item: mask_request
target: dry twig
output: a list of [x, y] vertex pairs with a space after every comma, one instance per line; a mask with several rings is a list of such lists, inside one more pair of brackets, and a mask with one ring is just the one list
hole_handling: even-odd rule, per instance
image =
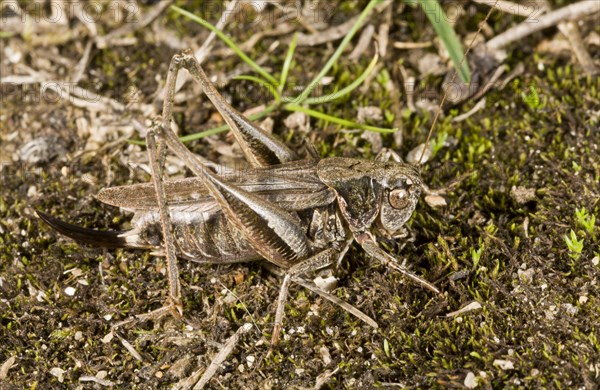
[[534, 23], [525, 22], [514, 27], [495, 37], [486, 43], [487, 49], [494, 51], [498, 50], [511, 43], [519, 40], [533, 33], [558, 24], [567, 20], [577, 20], [600, 12], [600, 2], [596, 0], [585, 0], [548, 13], [542, 16]]
[[[300, 46], [314, 46], [340, 39], [346, 35], [352, 28], [360, 16], [359, 14], [343, 23], [319, 32], [315, 34], [304, 34], [300, 33], [298, 34], [297, 43]], [[375, 7], [376, 13], [382, 12], [385, 8], [389, 6], [392, 2], [385, 1]]]
[[348, 57], [349, 60], [353, 61], [357, 61], [368, 47], [371, 43], [375, 30], [374, 26], [372, 24], [368, 24], [363, 30], [360, 36], [359, 40], [354, 49]]
[[[219, 367], [231, 353], [239, 341], [240, 337], [252, 329], [252, 324], [248, 323], [245, 323], [228, 339], [219, 352], [214, 358], [206, 370], [202, 368], [196, 371], [187, 378], [174, 385], [173, 390], [186, 390], [191, 388], [195, 384], [193, 388], [195, 390], [203, 389], [204, 387], [216, 373]], [[204, 370], [204, 373], [201, 377], [201, 375]]]
[[[577, 25], [572, 21], [558, 23], [558, 29], [568, 40], [571, 48], [575, 56], [586, 74], [594, 74], [598, 73], [598, 69], [594, 63], [585, 46]], [[546, 13], [551, 11], [551, 4], [546, 0], [538, 0], [537, 7], [530, 4], [523, 5], [502, 0], [497, 3], [496, 8], [504, 12], [520, 16], [527, 17], [526, 23], [533, 24], [534, 21], [538, 22], [537, 13]], [[492, 6], [491, 0], [474, 0], [475, 2]]]

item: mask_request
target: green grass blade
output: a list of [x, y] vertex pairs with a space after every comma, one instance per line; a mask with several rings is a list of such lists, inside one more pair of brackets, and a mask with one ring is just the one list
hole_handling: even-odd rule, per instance
[[443, 44], [448, 51], [451, 59], [454, 64], [455, 68], [460, 68], [458, 71], [463, 82], [468, 83], [471, 78], [470, 70], [467, 61], [463, 59], [463, 50], [460, 41], [452, 27], [447, 21], [447, 17], [437, 0], [418, 0], [421, 7], [440, 38]]
[[376, 53], [374, 57], [371, 61], [368, 66], [362, 74], [350, 84], [337, 92], [320, 97], [315, 97], [306, 99], [303, 103], [308, 105], [312, 104], [316, 104], [329, 102], [337, 99], [350, 93], [359, 86], [360, 86], [373, 70], [378, 60], [378, 53]]
[[282, 69], [279, 86], [278, 88], [279, 92], [283, 92], [287, 79], [289, 71], [297, 43], [297, 33], [294, 33], [293, 37], [287, 52]]
[[361, 26], [373, 8], [379, 3], [384, 0], [371, 0], [362, 12], [357, 20], [334, 53], [316, 77], [310, 82], [308, 86], [301, 94], [294, 98], [284, 98], [284, 102], [299, 104], [305, 101], [310, 93], [316, 88], [322, 79], [336, 62]]
[[348, 120], [336, 117], [317, 111], [310, 109], [294, 104], [286, 104], [283, 108], [289, 111], [301, 112], [313, 117], [329, 121], [349, 128], [365, 130], [383, 133], [393, 133], [397, 131], [397, 129], [393, 129], [383, 128], [367, 125], [361, 124]]
[[253, 69], [268, 81], [275, 85], [277, 84], [277, 80], [269, 73], [245, 54], [227, 35], [210, 23], [202, 18], [174, 5], [171, 5], [170, 9], [192, 20], [213, 32], [226, 44], [245, 62]]
[[249, 81], [254, 82], [262, 86], [270, 92], [273, 96], [276, 102], [279, 103], [281, 99], [280, 95], [277, 91], [277, 86], [272, 84], [268, 82], [263, 79], [253, 76], [247, 75], [242, 75], [234, 77], [235, 80], [245, 80]]

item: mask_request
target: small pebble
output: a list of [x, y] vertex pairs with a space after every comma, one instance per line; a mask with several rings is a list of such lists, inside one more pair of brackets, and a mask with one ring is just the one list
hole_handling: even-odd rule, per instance
[[514, 365], [512, 361], [505, 360], [501, 359], [496, 359], [493, 361], [493, 365], [497, 366], [503, 370], [510, 370], [514, 369]]
[[95, 376], [100, 379], [104, 379], [108, 376], [108, 372], [105, 370], [99, 370]]
[[323, 361], [324, 365], [328, 365], [332, 362], [331, 357], [328, 348], [324, 346], [323, 346], [319, 348], [319, 352]]
[[472, 389], [478, 386], [477, 382], [476, 377], [473, 372], [471, 372], [469, 371], [466, 376], [464, 382], [465, 387]]
[[62, 369], [58, 367], [53, 367], [55, 368], [50, 369], [50, 374], [58, 378], [58, 380], [61, 384], [64, 380], [64, 376], [65, 370]]
[[71, 296], [75, 295], [76, 291], [76, 289], [72, 287], [66, 287], [64, 291], [66, 295]]
[[110, 332], [105, 336], [101, 339], [101, 341], [102, 343], [107, 344], [111, 342], [114, 336], [115, 335], [111, 332]]
[[[421, 164], [423, 164], [428, 161], [432, 154], [433, 150], [431, 144], [429, 144], [423, 155], [423, 151], [425, 148], [425, 143], [419, 145], [410, 151], [407, 155], [405, 159], [409, 164], [417, 164], [420, 160]], [[422, 153], [423, 157], [421, 158]]]
[[513, 186], [510, 191], [510, 195], [517, 204], [522, 205], [534, 200], [536, 197], [535, 193], [535, 189], [528, 188], [520, 186]]

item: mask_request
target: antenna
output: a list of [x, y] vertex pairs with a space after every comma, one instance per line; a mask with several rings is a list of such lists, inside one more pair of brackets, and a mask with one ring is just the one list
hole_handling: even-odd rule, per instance
[[[499, 0], [495, 0], [493, 6], [491, 7], [483, 21], [479, 24], [479, 28], [471, 41], [468, 46], [459, 64], [455, 69], [452, 77], [449, 83], [450, 85], [453, 84], [456, 78], [458, 71], [462, 66], [476, 39], [479, 35], [485, 23], [487, 22], [493, 11], [496, 7]], [[427, 137], [419, 159], [417, 165], [420, 165], [428, 147], [432, 134], [434, 128], [440, 115], [443, 106], [446, 100], [448, 88], [446, 88], [444, 92], [443, 96], [435, 115], [432, 123]]]

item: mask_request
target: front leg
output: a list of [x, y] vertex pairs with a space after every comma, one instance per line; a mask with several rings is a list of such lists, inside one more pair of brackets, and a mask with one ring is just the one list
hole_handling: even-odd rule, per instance
[[421, 286], [437, 294], [441, 294], [440, 290], [434, 285], [413, 273], [404, 267], [391, 255], [380, 248], [375, 239], [368, 231], [360, 234], [356, 235], [355, 239], [365, 251], [369, 255], [379, 261], [386, 266], [400, 272]]
[[287, 297], [290, 282], [299, 276], [305, 273], [318, 270], [335, 263], [345, 254], [349, 246], [350, 242], [348, 242], [343, 249], [336, 248], [337, 245], [332, 245], [333, 247], [322, 251], [295, 265], [286, 272], [280, 288], [276, 311], [274, 328], [272, 333], [271, 346], [277, 345], [281, 331], [284, 312], [284, 308]]

